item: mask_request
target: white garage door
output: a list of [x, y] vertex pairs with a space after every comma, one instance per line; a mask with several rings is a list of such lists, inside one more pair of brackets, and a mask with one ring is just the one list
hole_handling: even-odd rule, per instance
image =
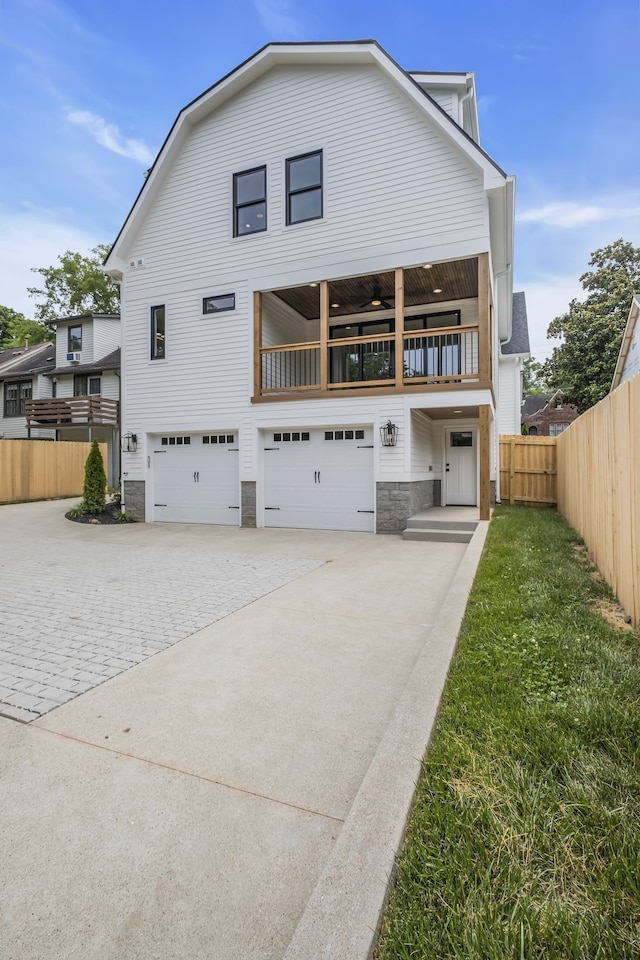
[[154, 489], [154, 519], [174, 522], [237, 525], [239, 521], [239, 470], [237, 433], [221, 434], [166, 436], [155, 438], [153, 445]]
[[265, 526], [313, 529], [328, 529], [374, 532], [374, 492], [372, 428], [343, 428], [269, 432], [264, 434]]

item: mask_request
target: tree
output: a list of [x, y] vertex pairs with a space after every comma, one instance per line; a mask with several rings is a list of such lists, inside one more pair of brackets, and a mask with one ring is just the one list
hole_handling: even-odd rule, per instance
[[544, 366], [531, 357], [526, 357], [523, 362], [523, 393], [530, 395], [540, 395], [547, 392], [547, 385], [544, 378]]
[[44, 324], [28, 319], [22, 314], [8, 307], [0, 306], [0, 348], [9, 347], [24, 346], [26, 338], [30, 344], [43, 343], [52, 338], [52, 333]]
[[548, 327], [547, 337], [561, 337], [563, 342], [553, 350], [553, 355], [544, 363], [543, 372], [550, 388], [563, 390], [565, 402], [572, 404], [582, 413], [603, 398], [609, 391], [633, 294], [640, 286], [640, 249], [618, 238], [614, 243], [591, 254], [589, 266], [596, 268], [581, 275], [580, 281], [587, 295], [584, 301], [572, 300], [567, 313], [554, 319]]
[[40, 274], [44, 279], [44, 290], [36, 287], [28, 288], [29, 295], [37, 300], [35, 311], [37, 319], [44, 321], [52, 321], [62, 316], [71, 316], [90, 312], [107, 313], [118, 313], [120, 308], [119, 286], [102, 271], [102, 263], [110, 248], [105, 245], [99, 245], [91, 250], [91, 256], [84, 256], [79, 253], [68, 251], [58, 257], [59, 265], [43, 268], [32, 268], [33, 272]]
[[83, 490], [83, 501], [86, 512], [92, 514], [102, 513], [106, 505], [106, 493], [107, 481], [101, 452], [97, 440], [93, 440], [91, 448], [85, 464], [85, 470]]

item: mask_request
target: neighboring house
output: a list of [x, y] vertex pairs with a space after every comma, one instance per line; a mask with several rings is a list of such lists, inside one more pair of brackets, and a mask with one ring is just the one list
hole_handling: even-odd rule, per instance
[[96, 439], [107, 444], [108, 452], [107, 474], [111, 486], [119, 483], [120, 468], [119, 417], [120, 383], [120, 319], [118, 315], [96, 313], [57, 319], [53, 324], [56, 331], [55, 358], [45, 376], [49, 384], [49, 391], [27, 400], [25, 406], [27, 435], [36, 436], [47, 426], [50, 435], [59, 440], [86, 441]]
[[127, 512], [148, 520], [399, 532], [412, 514], [433, 503], [475, 505], [486, 519], [497, 485], [498, 419], [518, 417], [515, 390], [501, 391], [499, 364], [514, 362], [499, 346], [512, 340], [514, 181], [480, 148], [474, 75], [405, 72], [373, 41], [268, 45], [187, 106], [178, 116], [105, 263], [106, 272], [122, 285], [124, 434], [129, 435], [131, 452], [123, 454], [123, 489]]
[[[47, 375], [55, 367], [55, 345], [51, 342], [0, 350], [0, 439], [19, 439], [28, 437], [28, 429], [26, 417], [27, 404], [34, 398], [51, 398], [52, 384]], [[33, 438], [54, 439], [54, 431], [39, 429], [32, 433]]]
[[530, 350], [525, 293], [516, 291], [513, 295], [512, 330], [510, 339], [501, 345], [501, 354], [499, 366], [499, 391], [500, 403], [498, 407], [498, 433], [513, 435], [521, 433], [522, 382], [523, 360], [530, 355]]
[[640, 313], [640, 299], [636, 294], [632, 301], [613, 378], [611, 390], [613, 390], [621, 383], [640, 372], [640, 324], [638, 320]]
[[565, 430], [579, 415], [576, 408], [563, 402], [563, 392], [559, 390], [551, 395], [532, 395], [525, 398], [522, 405], [522, 426], [527, 425], [529, 435], [536, 436], [557, 436]]

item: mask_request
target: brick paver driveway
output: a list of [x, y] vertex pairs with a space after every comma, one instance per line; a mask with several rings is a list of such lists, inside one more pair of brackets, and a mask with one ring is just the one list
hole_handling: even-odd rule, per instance
[[317, 567], [322, 561], [165, 546], [159, 547], [100, 542], [95, 536], [111, 531], [93, 529], [92, 542], [70, 539], [34, 537], [34, 531], [25, 529], [23, 538], [0, 536], [0, 715], [29, 722]]

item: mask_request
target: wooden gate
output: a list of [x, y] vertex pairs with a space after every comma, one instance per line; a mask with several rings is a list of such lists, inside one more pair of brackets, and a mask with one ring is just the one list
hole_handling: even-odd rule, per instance
[[556, 505], [557, 498], [556, 438], [515, 435], [501, 435], [499, 439], [500, 461], [500, 498], [502, 503], [510, 505]]

